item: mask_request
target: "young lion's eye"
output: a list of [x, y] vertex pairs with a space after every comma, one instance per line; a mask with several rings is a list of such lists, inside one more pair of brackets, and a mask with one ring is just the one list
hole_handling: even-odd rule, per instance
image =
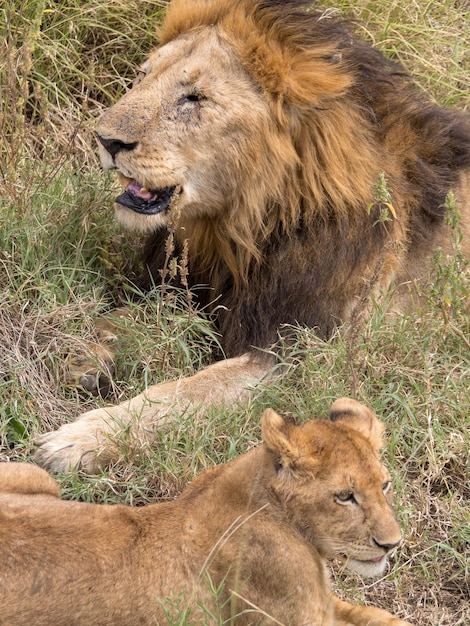
[[204, 98], [200, 93], [194, 92], [193, 93], [189, 93], [179, 98], [178, 102], [179, 106], [187, 103], [200, 103]]
[[349, 491], [343, 491], [335, 494], [334, 499], [335, 497], [335, 501], [339, 504], [346, 505], [352, 504], [357, 502], [356, 501], [353, 492]]
[[383, 483], [382, 488], [384, 494], [385, 494], [390, 490], [391, 486], [391, 481], [387, 481]]

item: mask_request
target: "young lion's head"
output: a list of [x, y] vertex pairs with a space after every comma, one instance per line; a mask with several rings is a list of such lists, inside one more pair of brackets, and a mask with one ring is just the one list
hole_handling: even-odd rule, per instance
[[383, 425], [369, 409], [354, 400], [343, 398], [336, 401], [331, 408], [330, 420], [313, 420], [299, 427], [287, 423], [270, 408], [264, 413], [262, 425], [263, 441], [274, 457], [278, 474], [272, 485], [276, 500], [280, 502], [292, 522], [323, 556], [340, 558], [352, 569], [364, 576], [378, 576], [385, 570], [388, 553], [401, 542], [401, 532], [391, 506], [392, 491], [390, 474], [381, 462], [379, 456], [382, 440]]

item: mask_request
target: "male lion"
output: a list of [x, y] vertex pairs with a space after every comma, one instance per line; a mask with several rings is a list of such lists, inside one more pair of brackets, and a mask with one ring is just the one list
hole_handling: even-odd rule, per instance
[[445, 196], [454, 189], [460, 211], [465, 253], [470, 255], [470, 123], [465, 114], [439, 108], [422, 97], [402, 68], [346, 31], [343, 25], [313, 9], [303, 0], [173, 0], [160, 33], [161, 45], [144, 64], [137, 84], [103, 115], [96, 127], [104, 168], [117, 168], [124, 190], [115, 203], [119, 221], [147, 235], [146, 269], [138, 285], [144, 290], [159, 282], [167, 253], [165, 242], [171, 230], [177, 255], [187, 250], [190, 286], [199, 286], [194, 295], [204, 308], [213, 303], [227, 358], [182, 381], [149, 387], [146, 392], [118, 406], [95, 410], [39, 439], [38, 463], [56, 472], [76, 467], [92, 472], [113, 456], [108, 435], [135, 420], [141, 436], [150, 439], [175, 402], [201, 409], [210, 402], [231, 402], [244, 398], [248, 388], [266, 375], [273, 363], [252, 348], [272, 348], [283, 325], [300, 324], [313, 328], [323, 337], [329, 337], [337, 323], [346, 319], [368, 284], [387, 290], [393, 281], [402, 301], [412, 283], [429, 277], [431, 252], [438, 246], [450, 253], [450, 232], [445, 220]]
[[355, 606], [338, 599], [330, 591], [324, 558], [335, 555], [366, 577], [383, 573], [389, 552], [398, 545], [402, 537], [391, 507], [390, 475], [380, 461], [378, 451], [382, 444], [383, 425], [370, 410], [357, 402], [343, 398], [333, 403], [329, 420], [312, 420], [300, 426], [291, 425], [269, 408], [262, 417], [263, 444], [227, 464], [210, 469], [195, 479], [176, 501], [139, 508], [60, 501], [56, 482], [43, 470], [32, 465], [0, 464], [0, 580], [1, 591], [0, 623], [21, 626], [139, 626], [169, 623], [199, 623], [234, 619], [237, 624], [273, 624], [321, 626], [411, 626], [380, 608]]

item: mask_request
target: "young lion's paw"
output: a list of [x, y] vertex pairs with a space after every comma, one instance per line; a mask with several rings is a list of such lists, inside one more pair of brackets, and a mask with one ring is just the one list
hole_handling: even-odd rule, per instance
[[334, 597], [334, 614], [335, 618], [334, 623], [338, 626], [414, 626], [407, 621], [402, 620], [383, 609], [371, 606], [356, 606]]

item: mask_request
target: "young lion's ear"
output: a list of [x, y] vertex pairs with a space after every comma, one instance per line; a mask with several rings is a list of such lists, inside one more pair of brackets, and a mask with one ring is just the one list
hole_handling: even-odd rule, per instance
[[335, 421], [343, 420], [347, 426], [358, 431], [369, 440], [372, 446], [378, 451], [383, 445], [383, 433], [385, 429], [384, 425], [374, 414], [371, 410], [357, 401], [349, 398], [340, 398], [334, 402], [330, 410], [330, 420]]
[[262, 438], [267, 447], [279, 457], [280, 462], [283, 467], [291, 466], [299, 456], [297, 448], [291, 441], [291, 436], [292, 429], [296, 427], [286, 422], [284, 418], [278, 414], [272, 409], [266, 409], [261, 419], [262, 433]]

